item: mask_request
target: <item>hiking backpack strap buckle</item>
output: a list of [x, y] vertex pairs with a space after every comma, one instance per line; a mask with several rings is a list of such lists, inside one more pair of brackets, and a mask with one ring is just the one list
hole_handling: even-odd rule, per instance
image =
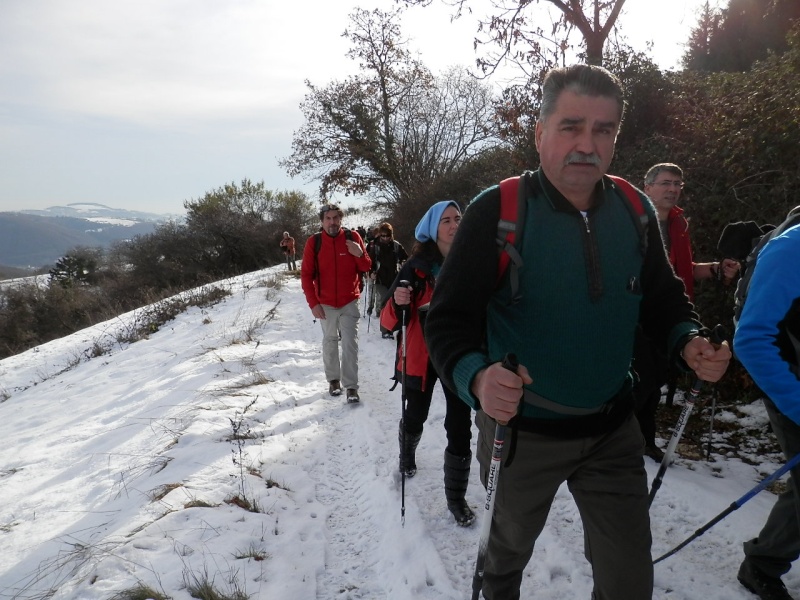
[[497, 226], [496, 242], [499, 254], [496, 287], [498, 286], [506, 271], [509, 270], [509, 281], [511, 288], [511, 304], [517, 303], [521, 298], [519, 282], [519, 270], [524, 264], [522, 257], [515, 245], [521, 240], [517, 232], [521, 232], [524, 224], [526, 204], [526, 192], [525, 188], [528, 172], [520, 176], [511, 177], [500, 182], [500, 214]]

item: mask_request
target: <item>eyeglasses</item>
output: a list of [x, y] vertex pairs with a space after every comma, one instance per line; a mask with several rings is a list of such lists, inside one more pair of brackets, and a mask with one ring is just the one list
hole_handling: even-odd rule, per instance
[[672, 187], [677, 187], [680, 189], [684, 188], [684, 182], [680, 181], [663, 180], [663, 181], [653, 183], [653, 185], [659, 186], [663, 188]]

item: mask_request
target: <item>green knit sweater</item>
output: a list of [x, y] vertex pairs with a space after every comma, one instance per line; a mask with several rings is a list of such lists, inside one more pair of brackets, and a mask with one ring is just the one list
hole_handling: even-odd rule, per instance
[[[498, 256], [495, 241], [499, 207], [499, 187], [490, 188], [476, 198], [466, 211], [434, 295], [425, 330], [432, 359], [439, 373], [475, 409], [480, 405], [469, 389], [478, 371], [512, 351], [529, 371], [534, 382], [527, 388], [550, 401], [570, 407], [595, 408], [615, 397], [629, 382], [635, 328], [640, 320], [646, 332], [673, 357], [686, 341], [701, 328], [685, 294], [682, 282], [675, 277], [665, 255], [652, 204], [642, 195], [650, 220], [646, 256], [642, 256], [641, 237], [622, 194], [607, 177], [598, 184], [594, 205], [584, 217], [537, 171], [529, 191], [523, 238], [518, 246], [525, 265], [519, 270], [522, 299], [512, 305], [509, 286], [503, 283], [495, 290]], [[567, 418], [562, 414], [524, 403], [521, 415], [534, 418]]]

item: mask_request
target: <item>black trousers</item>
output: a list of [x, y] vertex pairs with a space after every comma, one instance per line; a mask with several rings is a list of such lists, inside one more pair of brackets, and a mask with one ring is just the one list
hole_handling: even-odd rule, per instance
[[[447, 440], [447, 451], [456, 456], [469, 456], [471, 448], [471, 408], [441, 382], [446, 402], [446, 413], [444, 423]], [[405, 393], [407, 402], [404, 423], [406, 432], [413, 434], [421, 433], [430, 409], [434, 387], [439, 377], [429, 360], [426, 381], [427, 390], [407, 389]]]
[[635, 405], [634, 411], [647, 446], [655, 446], [656, 422], [655, 417], [661, 396], [661, 388], [667, 380], [668, 374], [668, 363], [665, 354], [658, 351], [650, 340], [638, 329], [635, 341], [633, 367], [638, 379], [633, 390]]

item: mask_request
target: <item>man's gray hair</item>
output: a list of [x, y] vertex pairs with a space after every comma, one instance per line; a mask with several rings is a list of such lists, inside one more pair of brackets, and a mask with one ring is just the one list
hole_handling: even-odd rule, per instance
[[539, 120], [544, 121], [555, 111], [556, 102], [563, 91], [568, 90], [580, 95], [596, 97], [607, 97], [616, 100], [619, 106], [619, 120], [622, 121], [625, 108], [624, 91], [620, 80], [613, 74], [603, 67], [591, 65], [578, 64], [567, 67], [556, 68], [549, 71], [544, 80], [542, 91], [542, 97]]
[[644, 179], [644, 185], [652, 185], [661, 172], [668, 172], [683, 179], [683, 171], [679, 166], [673, 163], [659, 163], [652, 166], [647, 172]]
[[344, 214], [341, 208], [335, 204], [331, 203], [323, 206], [319, 209], [319, 217], [320, 221], [323, 221], [326, 213], [330, 211], [336, 211], [339, 217], [343, 218]]

